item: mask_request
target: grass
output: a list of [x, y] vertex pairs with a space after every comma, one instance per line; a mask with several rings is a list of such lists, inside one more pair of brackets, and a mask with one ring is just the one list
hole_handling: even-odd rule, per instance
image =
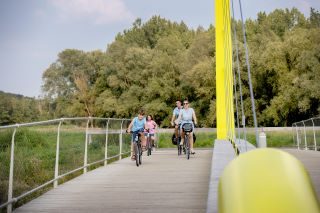
[[[265, 132], [266, 136], [267, 143], [267, 147], [281, 148], [282, 147], [295, 147], [292, 136], [292, 132], [290, 131], [268, 131], [270, 132]], [[256, 138], [255, 133], [249, 132], [248, 132], [247, 136], [247, 140], [251, 143], [256, 146]]]
[[[195, 148], [199, 147], [204, 148], [209, 148], [213, 147], [214, 140], [216, 137], [216, 133], [204, 132], [203, 133], [199, 132], [200, 133], [196, 133], [196, 137]], [[173, 144], [172, 143], [172, 137], [173, 133], [162, 133], [158, 135], [158, 140], [159, 148], [174, 148], [177, 146]]]
[[267, 145], [270, 147], [293, 147], [295, 146], [293, 140], [292, 136], [292, 132], [269, 132], [271, 133], [267, 133]]
[[[270, 147], [274, 147], [278, 148], [283, 147], [294, 147], [294, 145], [291, 131], [269, 131], [271, 132], [266, 132], [267, 140], [267, 146]], [[214, 132], [200, 132], [196, 133], [196, 139], [195, 148], [199, 147], [200, 148], [209, 148], [213, 147], [214, 141], [216, 138], [216, 133]], [[173, 148], [177, 146], [173, 145], [171, 141], [172, 133], [161, 133], [158, 137], [159, 148]], [[247, 134], [247, 140], [251, 143], [256, 146], [256, 144], [255, 133], [249, 132]], [[243, 138], [243, 136], [240, 137]]]

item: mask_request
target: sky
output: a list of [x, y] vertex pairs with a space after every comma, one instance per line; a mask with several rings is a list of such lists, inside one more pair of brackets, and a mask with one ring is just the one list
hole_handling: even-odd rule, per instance
[[[100, 50], [105, 51], [108, 44], [112, 43], [118, 33], [130, 28], [136, 18], [141, 18], [144, 23], [154, 15], [158, 15], [171, 21], [184, 22], [191, 28], [196, 29], [199, 25], [207, 29], [212, 23], [214, 26], [214, 0], [208, 0], [93, 0], [0, 0], [0, 91], [23, 95], [30, 97], [41, 97], [42, 74], [50, 65], [57, 60], [57, 54], [66, 49], [77, 49], [87, 51]], [[255, 19], [258, 12], [263, 11], [268, 13], [278, 8], [282, 9], [296, 7], [308, 18], [311, 6], [320, 12], [320, 0], [242, 0], [242, 7], [244, 15], [244, 19], [251, 18]], [[240, 20], [238, 1], [235, 1], [235, 18]]]

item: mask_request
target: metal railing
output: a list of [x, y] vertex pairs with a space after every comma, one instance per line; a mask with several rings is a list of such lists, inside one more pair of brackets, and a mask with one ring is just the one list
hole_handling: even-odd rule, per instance
[[312, 118], [294, 123], [292, 124], [293, 140], [298, 149], [311, 150], [316, 150], [314, 151], [320, 150], [320, 117], [315, 117], [317, 118]]
[[42, 193], [52, 184], [55, 189], [61, 180], [63, 182], [73, 177], [81, 174], [81, 169], [85, 174], [88, 168], [93, 168], [99, 164], [104, 165], [115, 158], [121, 159], [122, 156], [130, 153], [130, 135], [124, 133], [130, 121], [129, 119], [100, 118], [90, 117], [79, 117], [77, 118], [63, 118], [39, 122], [28, 123], [5, 126], [0, 127], [0, 211], [7, 206], [7, 212], [12, 212], [13, 204], [42, 189]]

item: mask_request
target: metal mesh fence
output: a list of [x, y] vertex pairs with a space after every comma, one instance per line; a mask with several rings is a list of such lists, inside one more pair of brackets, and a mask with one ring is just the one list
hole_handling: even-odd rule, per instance
[[313, 118], [306, 120], [294, 123], [293, 122], [292, 128], [293, 136], [293, 140], [295, 144], [299, 149], [312, 150], [319, 151], [320, 149], [320, 117], [316, 117], [318, 118]]
[[[125, 134], [127, 133], [123, 134], [123, 146], [122, 148], [124, 153], [130, 152], [131, 150], [131, 134]], [[131, 121], [129, 120], [125, 120], [123, 123], [123, 129], [124, 133], [125, 131], [128, 127]], [[127, 155], [129, 155], [128, 153]]]
[[[15, 137], [14, 160], [13, 183], [13, 197], [17, 197], [22, 194], [26, 193], [34, 188], [47, 182], [54, 178], [55, 152], [57, 132], [52, 130], [52, 126], [44, 125], [39, 128], [36, 126], [31, 126], [19, 127], [16, 132]], [[15, 203], [15, 206], [18, 206], [30, 200], [31, 196], [27, 196]], [[48, 189], [43, 187], [42, 191], [46, 191]]]
[[[66, 120], [61, 123], [60, 132], [59, 156], [58, 174], [61, 175], [76, 169], [83, 166], [84, 160], [85, 145], [86, 131], [86, 126], [87, 120]], [[64, 182], [69, 179], [82, 173], [80, 172], [73, 173], [61, 179], [59, 183]]]
[[[105, 163], [109, 163], [124, 156], [126, 152], [130, 152], [130, 134], [124, 134], [130, 120], [126, 119], [93, 118], [63, 118], [49, 121], [38, 122], [0, 127], [0, 212], [4, 212], [6, 207], [10, 210], [20, 205], [41, 194], [56, 185], [85, 172], [89, 169], [93, 169]], [[13, 154], [10, 150], [14, 150]]]

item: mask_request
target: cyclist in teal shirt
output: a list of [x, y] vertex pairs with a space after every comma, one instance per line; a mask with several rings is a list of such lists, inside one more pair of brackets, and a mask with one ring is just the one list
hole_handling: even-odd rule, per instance
[[146, 145], [146, 141], [144, 135], [144, 130], [146, 127], [146, 119], [144, 116], [144, 111], [142, 110], [140, 110], [138, 116], [134, 118], [131, 122], [128, 127], [127, 132], [129, 132], [132, 130], [133, 134], [132, 132], [131, 147], [131, 157], [133, 160], [133, 146], [134, 138], [135, 138], [137, 134], [139, 134], [141, 139], [141, 145], [145, 147]]

